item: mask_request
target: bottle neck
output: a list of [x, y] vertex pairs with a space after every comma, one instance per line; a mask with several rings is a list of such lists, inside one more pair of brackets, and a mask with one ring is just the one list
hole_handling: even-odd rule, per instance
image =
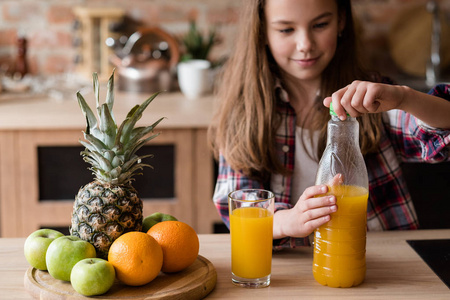
[[354, 118], [349, 116], [344, 120], [340, 120], [337, 116], [332, 115], [330, 120], [328, 123], [327, 144], [336, 143], [353, 143], [359, 147], [359, 125], [358, 121]]

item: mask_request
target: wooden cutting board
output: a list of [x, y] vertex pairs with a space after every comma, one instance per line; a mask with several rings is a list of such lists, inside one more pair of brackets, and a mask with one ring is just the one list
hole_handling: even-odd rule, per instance
[[[109, 291], [105, 294], [94, 297], [101, 299], [188, 299], [202, 299], [214, 289], [217, 279], [217, 273], [212, 263], [205, 258], [199, 255], [196, 261], [188, 268], [178, 273], [168, 274], [160, 273], [158, 277], [146, 285], [138, 287], [126, 286], [117, 281]], [[55, 279], [47, 272], [30, 267], [27, 271], [24, 278], [24, 285], [26, 290], [36, 299], [56, 300], [71, 299], [88, 299], [78, 293], [72, 288], [71, 283]]]

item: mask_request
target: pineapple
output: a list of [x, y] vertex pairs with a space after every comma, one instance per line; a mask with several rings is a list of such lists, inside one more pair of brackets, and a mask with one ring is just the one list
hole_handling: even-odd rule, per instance
[[93, 73], [93, 84], [97, 110], [98, 120], [81, 94], [77, 93], [78, 102], [87, 122], [84, 140], [79, 141], [86, 149], [81, 152], [83, 159], [91, 165], [90, 169], [95, 177], [94, 181], [80, 188], [74, 203], [70, 231], [71, 235], [77, 236], [93, 244], [96, 249], [98, 257], [106, 259], [111, 243], [121, 235], [129, 231], [140, 231], [142, 227], [143, 215], [143, 204], [136, 191], [132, 186], [133, 176], [144, 167], [151, 167], [150, 165], [142, 163], [142, 159], [153, 155], [137, 156], [136, 151], [146, 143], [160, 134], [153, 134], [153, 130], [164, 118], [160, 119], [150, 126], [146, 127], [135, 127], [136, 122], [141, 118], [143, 112], [158, 94], [154, 94], [143, 103], [132, 108], [121, 125], [117, 126], [112, 110], [114, 102], [114, 70], [107, 84], [106, 103], [99, 105], [99, 85], [97, 73]]

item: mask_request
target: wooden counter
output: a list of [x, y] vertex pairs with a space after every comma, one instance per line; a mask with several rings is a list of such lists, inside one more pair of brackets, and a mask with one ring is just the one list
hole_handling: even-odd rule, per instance
[[[450, 299], [449, 289], [406, 242], [406, 240], [425, 239], [450, 239], [450, 230], [439, 230], [400, 231], [380, 232], [369, 232], [367, 242], [367, 273], [365, 282], [357, 287], [345, 289], [332, 288], [320, 285], [314, 280], [311, 269], [312, 259], [312, 249], [308, 247], [286, 250], [274, 254], [272, 265], [272, 281], [270, 287], [256, 290], [237, 287], [231, 283], [230, 264], [230, 239], [228, 234], [208, 235], [200, 235], [200, 254], [212, 262], [217, 272], [217, 283], [215, 289], [208, 295], [207, 299], [384, 299]], [[23, 255], [24, 238], [4, 239], [0, 240], [0, 287], [2, 299], [31, 299], [24, 289], [23, 282], [28, 265]]]
[[[39, 201], [39, 166], [37, 149], [41, 147], [80, 146], [79, 141], [86, 124], [74, 93], [73, 98], [61, 101], [57, 101], [47, 97], [24, 95], [12, 95], [0, 94], [0, 237], [24, 237], [40, 227], [67, 227], [70, 223], [70, 219], [74, 198], [63, 201]], [[214, 103], [212, 95], [191, 101], [187, 99], [180, 93], [162, 93], [151, 103], [138, 122], [137, 126], [148, 126], [161, 117], [167, 117], [157, 127], [156, 132], [161, 132], [160, 136], [149, 143], [151, 145], [172, 145], [174, 150], [174, 199], [144, 199], [144, 216], [157, 211], [169, 213], [190, 224], [200, 233], [212, 233], [214, 222], [221, 222], [212, 202], [214, 175], [212, 156], [207, 147], [206, 131], [212, 117]], [[114, 112], [117, 122], [121, 123], [131, 108], [147, 99], [151, 94], [136, 94], [115, 92]], [[95, 111], [94, 94], [89, 92], [83, 96]], [[101, 93], [99, 102], [104, 103], [105, 96]], [[76, 160], [84, 164], [81, 158], [77, 155]]]
[[[85, 129], [86, 123], [77, 101], [75, 93], [71, 99], [61, 100], [56, 100], [48, 97], [28, 95], [0, 94], [0, 130], [16, 130], [63, 129], [67, 130], [74, 129]], [[212, 118], [213, 104], [213, 96], [208, 96], [190, 101], [178, 92], [159, 94], [146, 110], [138, 124], [149, 125], [161, 117], [167, 117], [159, 126], [159, 128], [175, 128], [180, 129], [207, 128]], [[114, 112], [117, 120], [120, 123], [132, 107], [145, 101], [152, 94], [144, 94], [115, 92]], [[95, 109], [94, 94], [91, 92], [83, 95], [93, 111]], [[105, 103], [105, 88], [101, 87], [100, 103]]]

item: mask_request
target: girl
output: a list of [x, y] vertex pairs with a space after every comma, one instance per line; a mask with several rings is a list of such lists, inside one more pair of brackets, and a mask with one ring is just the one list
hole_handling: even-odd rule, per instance
[[433, 162], [449, 160], [450, 124], [450, 86], [438, 86], [433, 91], [434, 96], [421, 93], [404, 86], [388, 85], [386, 81], [365, 71], [358, 60], [356, 42], [350, 0], [245, 0], [242, 23], [234, 53], [225, 67], [222, 81], [218, 91], [219, 107], [209, 132], [214, 152], [219, 161], [219, 173], [213, 199], [224, 222], [229, 226], [227, 196], [233, 190], [247, 188], [263, 188], [272, 190], [276, 196], [273, 236], [275, 246], [308, 245], [308, 235], [318, 227], [330, 220], [330, 214], [338, 209], [335, 197], [318, 196], [327, 192], [327, 186], [313, 184], [319, 160], [325, 147], [327, 122], [329, 118], [329, 106], [332, 101], [336, 113], [343, 119], [349, 114], [358, 118], [360, 126], [360, 143], [369, 174], [368, 230], [407, 229], [418, 229], [417, 217], [399, 165], [403, 161], [422, 161]]

